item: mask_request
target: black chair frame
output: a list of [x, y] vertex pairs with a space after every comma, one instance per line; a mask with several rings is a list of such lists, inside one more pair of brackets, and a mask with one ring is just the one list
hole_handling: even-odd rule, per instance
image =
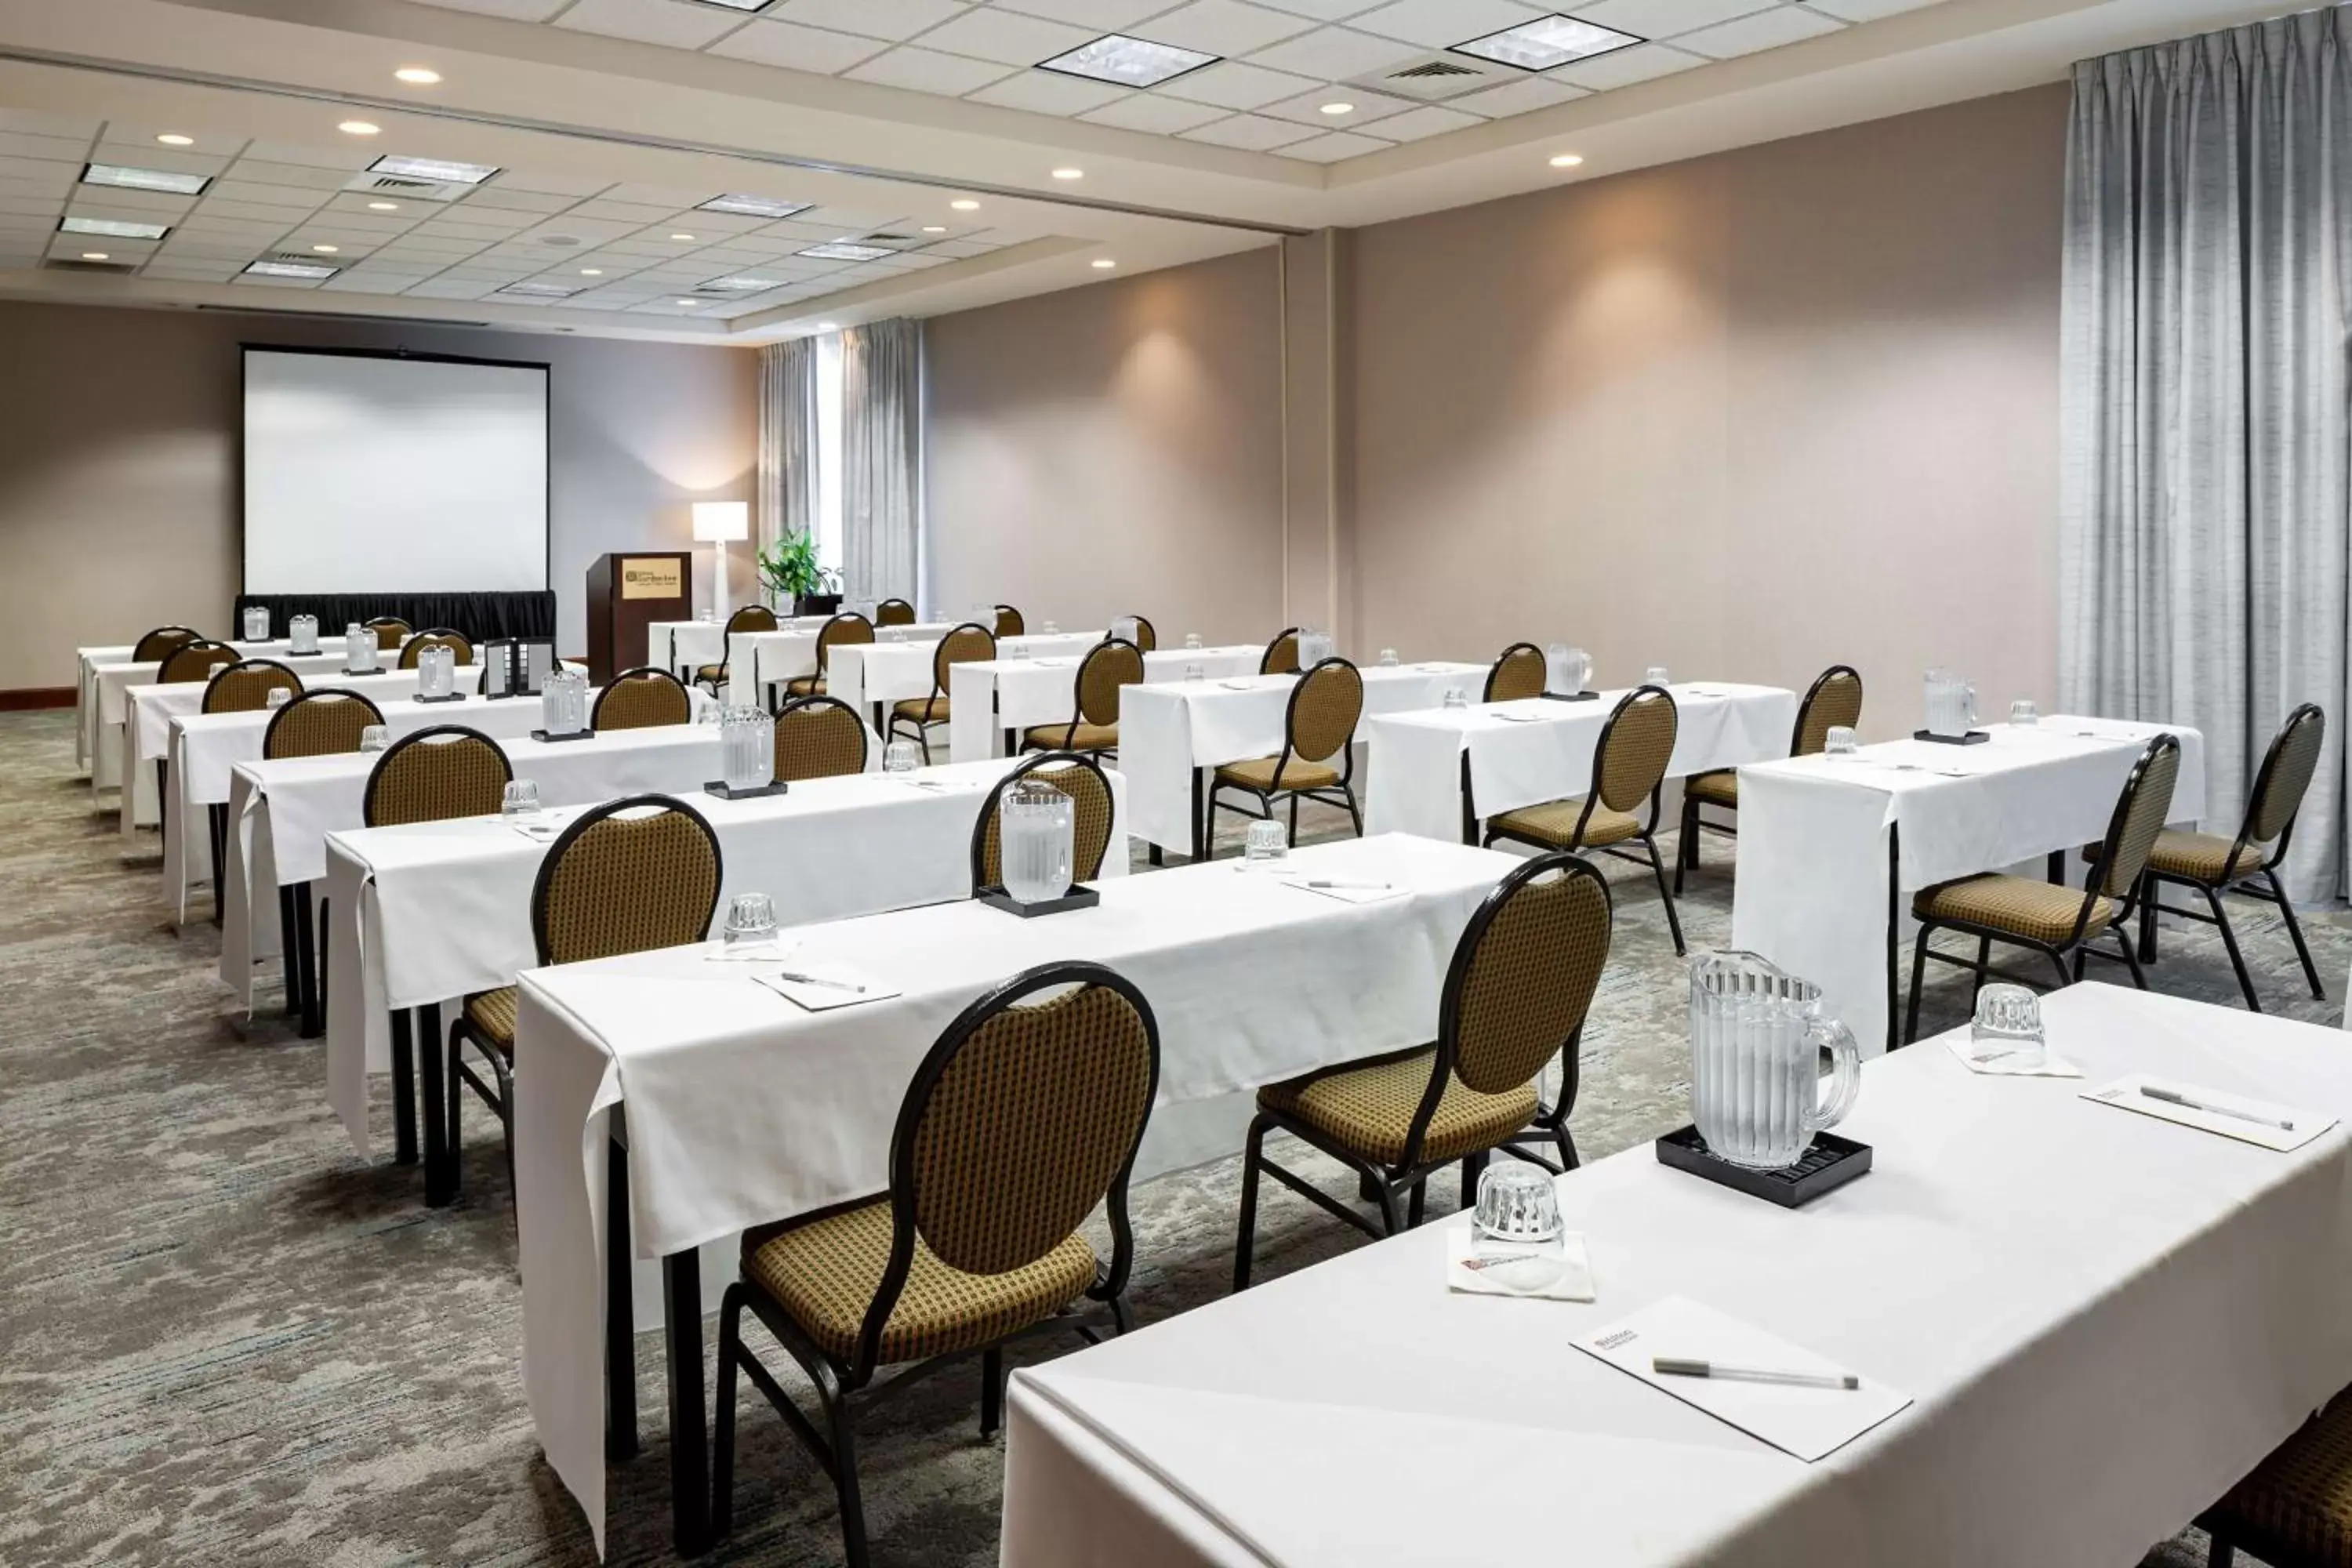
[[[976, 819], [971, 842], [969, 861], [974, 897], [985, 892], [1003, 890], [1001, 886], [985, 880], [985, 849], [988, 826], [996, 815], [1004, 792], [1022, 778], [1046, 769], [1076, 764], [1094, 773], [1115, 808], [1117, 798], [1098, 761], [1086, 753], [1065, 751], [1035, 752], [1009, 771], [987, 795]], [[1102, 873], [1099, 860], [1091, 873], [1076, 863], [1074, 854], [1073, 885], [1094, 880]]]
[[807, 694], [782, 701], [772, 710], [772, 716], [780, 721], [790, 712], [812, 708], [833, 707], [849, 714], [856, 722], [861, 742], [861, 772], [866, 755], [870, 751], [871, 731], [866, 721], [851, 705], [840, 699], [824, 694]]
[[[1088, 721], [1084, 714], [1083, 700], [1087, 674], [1093, 661], [1111, 649], [1124, 647], [1135, 651], [1138, 660], [1138, 669], [1141, 669], [1142, 648], [1137, 644], [1108, 636], [1089, 649], [1080, 660], [1073, 680], [1073, 717], [1065, 727], [1065, 739], [1059, 747], [1054, 747], [1025, 741], [1022, 743], [1024, 751], [1034, 745], [1039, 750], [1071, 750], [1077, 726]], [[1099, 754], [1117, 756], [1117, 747], [1104, 748]], [[1048, 724], [1034, 728], [1048, 730], [1055, 726]]]
[[[1685, 870], [1699, 868], [1701, 833], [1709, 832], [1735, 839], [1738, 832], [1733, 825], [1707, 820], [1701, 816], [1702, 802], [1685, 791], [1682, 801], [1674, 889], [1678, 896], [1683, 892]], [[1834, 678], [1850, 675], [1859, 684], [1860, 673], [1851, 666], [1841, 664], [1829, 667], [1811, 684], [1800, 703], [1791, 733], [1790, 755], [1796, 756], [1812, 710], [1824, 687]]]
[[1293, 639], [1294, 669], [1296, 656], [1296, 638], [1300, 635], [1301, 627], [1288, 626], [1280, 631], [1269, 641], [1262, 654], [1259, 672], [1261, 675], [1281, 673], [1274, 669], [1273, 665], [1276, 651], [1286, 639]]
[[[1340, 780], [1338, 785], [1313, 789], [1284, 785], [1283, 774], [1291, 761], [1296, 710], [1311, 677], [1318, 670], [1330, 666], [1355, 667], [1336, 654], [1300, 674], [1286, 703], [1282, 747], [1269, 788], [1264, 789], [1218, 779], [1213, 770], [1204, 801], [1207, 821], [1203, 841], [1213, 858], [1214, 815], [1221, 808], [1253, 820], [1273, 821], [1276, 797], [1286, 795], [1289, 802], [1287, 837], [1296, 846], [1299, 802], [1303, 797], [1347, 810], [1356, 837], [1362, 837], [1362, 816], [1352, 788], [1354, 741], [1352, 737], [1339, 748]], [[1258, 803], [1260, 809], [1253, 811], [1246, 805], [1219, 798], [1223, 790], [1235, 790]], [[1357, 725], [1361, 726], [1360, 707]]]
[[598, 729], [602, 711], [605, 703], [625, 682], [643, 679], [657, 679], [677, 688], [686, 705], [687, 718], [684, 721], [690, 723], [694, 717], [693, 690], [668, 670], [655, 666], [641, 666], [617, 672], [598, 693], [588, 718], [591, 731]]
[[[948, 642], [969, 629], [982, 632], [990, 638], [991, 658], [994, 657], [997, 634], [976, 622], [966, 621], [950, 629], [933, 648], [934, 689], [923, 700], [928, 716], [939, 703], [950, 700], [945, 673], [953, 667], [940, 662]], [[934, 725], [949, 721], [945, 719], [910, 719], [897, 713], [893, 704], [884, 733], [886, 741], [901, 739], [900, 725], [908, 726], [911, 732], [908, 736], [921, 747], [926, 766], [931, 763], [929, 731]]]
[[1517, 641], [1506, 647], [1496, 657], [1489, 668], [1482, 688], [1480, 700], [1482, 703], [1491, 703], [1496, 700], [1494, 692], [1495, 684], [1507, 662], [1515, 655], [1523, 650], [1536, 654], [1539, 658], [1546, 657], [1543, 649], [1529, 642]]

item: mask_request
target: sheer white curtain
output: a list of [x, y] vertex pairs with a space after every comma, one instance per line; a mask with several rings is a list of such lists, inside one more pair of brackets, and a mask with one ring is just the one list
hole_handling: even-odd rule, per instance
[[919, 321], [898, 319], [848, 330], [843, 333], [843, 568], [847, 595], [854, 599], [915, 598], [918, 591], [920, 488], [921, 330]]
[[2069, 127], [2063, 310], [2060, 552], [2061, 698], [2072, 711], [2192, 723], [2206, 734], [2208, 830], [2233, 833], [2262, 752], [2288, 710], [2307, 700], [2326, 709], [2332, 742], [2309, 791], [2284, 875], [2297, 897], [2335, 897], [2348, 884], [2343, 795], [2347, 723], [2347, 572], [2352, 570], [2352, 389], [2346, 333], [2352, 283], [2352, 22], [2340, 8], [2307, 13], [2078, 64]]
[[[754, 512], [758, 543], [763, 552], [786, 534], [804, 532], [812, 524], [815, 471], [816, 353], [813, 341], [802, 338], [761, 347], [759, 380], [759, 445]], [[777, 606], [789, 615], [790, 605]]]

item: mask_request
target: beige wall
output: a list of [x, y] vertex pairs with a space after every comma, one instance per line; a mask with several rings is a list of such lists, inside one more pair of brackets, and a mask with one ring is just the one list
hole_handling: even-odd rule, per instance
[[[614, 549], [691, 548], [688, 506], [695, 498], [750, 499], [756, 452], [756, 356], [748, 351], [612, 342], [573, 337], [281, 320], [265, 317], [0, 303], [0, 535], [8, 568], [0, 576], [0, 690], [69, 685], [74, 646], [131, 639], [151, 626], [177, 620], [216, 634], [226, 629], [240, 572], [237, 503], [240, 343], [381, 347], [551, 363], [552, 569], [564, 649], [584, 649], [584, 571], [596, 555]], [[733, 547], [736, 602], [752, 587], [747, 546]]]

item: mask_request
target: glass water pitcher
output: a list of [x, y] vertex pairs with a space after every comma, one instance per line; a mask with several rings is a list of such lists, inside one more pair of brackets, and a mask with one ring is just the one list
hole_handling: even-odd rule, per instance
[[1556, 696], [1573, 696], [1586, 689], [1591, 674], [1592, 663], [1589, 654], [1582, 648], [1555, 642], [1546, 651], [1547, 679], [1546, 691]]
[[1925, 727], [1930, 734], [1956, 737], [1967, 734], [1977, 721], [1976, 688], [1952, 672], [1940, 667], [1927, 670], [1924, 676], [1925, 698]]
[[541, 687], [543, 728], [549, 736], [577, 734], [588, 728], [587, 679], [576, 670], [564, 667], [551, 673]]
[[379, 643], [375, 631], [358, 623], [349, 623], [344, 633], [345, 670], [354, 673], [372, 672], [378, 668]]
[[455, 650], [446, 646], [425, 647], [418, 654], [419, 696], [435, 700], [445, 700], [452, 695], [454, 687]]
[[730, 791], [742, 792], [764, 788], [774, 781], [774, 718], [762, 710], [750, 705], [726, 709], [719, 722], [722, 754], [722, 780]]
[[1033, 775], [1017, 781], [1006, 789], [1000, 802], [1001, 859], [1003, 889], [1014, 900], [1025, 904], [1048, 902], [1065, 895], [1072, 884], [1075, 850], [1075, 801], [1062, 790]]
[[291, 651], [301, 654], [312, 654], [319, 651], [319, 624], [316, 616], [298, 615], [289, 618], [289, 632]]
[[1302, 627], [1297, 637], [1297, 659], [1301, 671], [1310, 670], [1323, 659], [1333, 657], [1335, 650], [1334, 639], [1329, 634], [1309, 627]]
[[[1822, 1014], [1820, 986], [1783, 971], [1755, 952], [1730, 951], [1701, 954], [1692, 964], [1689, 1011], [1694, 1121], [1710, 1152], [1737, 1165], [1775, 1170], [1796, 1163], [1810, 1145], [1814, 1132], [1836, 1124], [1852, 1110], [1861, 1083], [1857, 1040], [1844, 1025]], [[1832, 1077], [1825, 1098], [1820, 1087], [1819, 1051], [1825, 1047], [1832, 1053]]]
[[265, 643], [269, 641], [270, 613], [265, 606], [248, 605], [242, 611], [242, 626], [244, 640], [249, 643]]

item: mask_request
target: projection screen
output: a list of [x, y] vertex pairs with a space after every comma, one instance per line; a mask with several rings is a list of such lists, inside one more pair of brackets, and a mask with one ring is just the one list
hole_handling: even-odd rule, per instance
[[245, 593], [251, 594], [383, 594], [546, 590], [549, 583], [548, 366], [391, 353], [303, 351], [247, 346], [244, 353], [243, 519]]

